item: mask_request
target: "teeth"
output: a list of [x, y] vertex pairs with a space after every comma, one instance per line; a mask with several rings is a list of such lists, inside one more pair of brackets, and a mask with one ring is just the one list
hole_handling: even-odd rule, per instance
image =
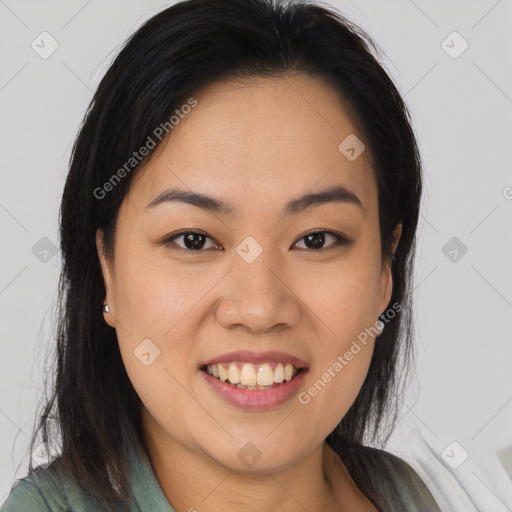
[[206, 372], [223, 381], [227, 381], [239, 388], [244, 389], [267, 389], [275, 384], [279, 384], [285, 381], [290, 381], [296, 374], [299, 370], [290, 364], [277, 363], [273, 371], [270, 363], [264, 363], [260, 365], [256, 365], [249, 363], [232, 362], [228, 364], [215, 364], [206, 366]]
[[284, 370], [284, 378], [286, 381], [290, 381], [292, 379], [293, 375], [293, 366], [289, 364], [287, 364]]
[[281, 363], [279, 363], [276, 367], [276, 368], [274, 372], [274, 381], [277, 383], [281, 383], [284, 381], [285, 375], [283, 367]]
[[271, 386], [274, 382], [274, 372], [268, 363], [264, 363], [264, 364], [259, 366], [257, 374], [257, 384], [260, 386]]
[[245, 385], [237, 384], [236, 387], [240, 389], [254, 390], [259, 388], [256, 387], [258, 386], [249, 385]]
[[218, 368], [219, 376], [219, 377], [221, 381], [225, 381], [228, 380], [228, 371], [220, 364], [216, 365], [208, 365], [207, 367], [211, 366], [215, 366]]
[[252, 364], [246, 363], [243, 367], [240, 376], [240, 384], [247, 386], [255, 386], [257, 381], [256, 378], [256, 372], [254, 367]]
[[241, 377], [241, 373], [237, 366], [235, 364], [231, 364], [229, 367], [228, 372], [228, 377], [229, 381], [233, 384], [237, 384], [240, 383]]

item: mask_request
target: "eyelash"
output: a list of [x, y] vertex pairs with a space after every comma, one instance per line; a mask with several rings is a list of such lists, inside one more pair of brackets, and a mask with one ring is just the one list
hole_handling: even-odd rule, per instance
[[[355, 240], [328, 230], [318, 230], [307, 233], [298, 239], [299, 240], [292, 245], [294, 245], [308, 236], [321, 233], [332, 235], [336, 241], [326, 248], [316, 249], [311, 249], [307, 248], [303, 249], [298, 249], [310, 252], [323, 252], [343, 246], [352, 246]], [[177, 245], [174, 240], [188, 234], [194, 234], [201, 235], [212, 240], [214, 240], [204, 233], [199, 231], [188, 230], [186, 231], [182, 231], [164, 240], [162, 245], [171, 246], [171, 245], [176, 246]], [[207, 251], [202, 249], [195, 250], [177, 246], [177, 250], [191, 253], [196, 252], [198, 253]]]

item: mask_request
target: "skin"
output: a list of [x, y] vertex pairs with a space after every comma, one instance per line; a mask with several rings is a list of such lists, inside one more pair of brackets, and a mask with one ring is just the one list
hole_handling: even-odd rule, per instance
[[[337, 471], [327, 464], [324, 441], [352, 405], [366, 376], [374, 344], [374, 338], [305, 406], [295, 397], [278, 407], [261, 413], [242, 410], [218, 398], [200, 373], [199, 366], [209, 359], [236, 349], [284, 351], [301, 358], [310, 368], [299, 391], [308, 390], [365, 329], [371, 327], [388, 306], [393, 288], [389, 264], [381, 261], [377, 189], [367, 152], [350, 162], [337, 147], [351, 133], [363, 140], [341, 99], [326, 84], [303, 74], [278, 78], [219, 82], [194, 95], [199, 104], [178, 124], [134, 179], [119, 211], [113, 258], [104, 255], [101, 230], [97, 234], [97, 245], [106, 284], [106, 301], [111, 309], [104, 320], [116, 330], [123, 361], [134, 388], [142, 400], [144, 443], [161, 488], [176, 511], [275, 511], [376, 510], [355, 485], [340, 460]], [[230, 203], [236, 210], [236, 219], [180, 202], [165, 202], [147, 211], [146, 206], [166, 189], [176, 186], [209, 195]], [[324, 203], [283, 218], [280, 212], [287, 201], [339, 183], [359, 197], [363, 208], [347, 203]], [[323, 249], [314, 251], [303, 236], [314, 231], [329, 230], [355, 239], [354, 245], [333, 247], [335, 239], [327, 233]], [[183, 236], [165, 245], [161, 241], [188, 228], [208, 235], [201, 253], [187, 248]], [[254, 238], [264, 250], [250, 265], [234, 251], [248, 235]], [[150, 366], [143, 365], [133, 352], [144, 339], [151, 339], [161, 352]], [[263, 456], [253, 467], [247, 468], [236, 455], [247, 442], [253, 443]], [[395, 232], [395, 248], [402, 230], [400, 225]]]

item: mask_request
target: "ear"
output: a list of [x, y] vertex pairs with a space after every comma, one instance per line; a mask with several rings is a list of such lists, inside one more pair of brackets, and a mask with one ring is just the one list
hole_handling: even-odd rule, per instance
[[113, 278], [109, 261], [105, 253], [103, 240], [104, 234], [102, 230], [98, 229], [96, 232], [96, 247], [101, 267], [106, 291], [106, 295], [104, 303], [108, 305], [110, 310], [108, 313], [104, 312], [103, 313], [106, 323], [110, 326], [115, 328], [116, 324], [115, 319], [115, 306], [113, 290]]
[[[379, 306], [380, 314], [384, 313], [391, 299], [393, 284], [392, 273], [391, 269], [392, 265], [392, 261], [387, 261], [389, 262], [385, 262], [381, 274], [381, 300]], [[402, 230], [402, 223], [398, 224], [393, 232], [392, 253], [394, 254], [400, 238]]]

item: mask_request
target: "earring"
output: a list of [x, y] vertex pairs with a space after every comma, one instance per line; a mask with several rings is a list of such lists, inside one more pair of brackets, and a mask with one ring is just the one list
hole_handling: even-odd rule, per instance
[[103, 312], [105, 313], [109, 313], [110, 309], [108, 305], [106, 304], [104, 304], [103, 307]]
[[384, 329], [385, 325], [381, 320], [378, 320], [377, 323], [377, 327], [378, 331], [377, 336], [378, 337], [381, 335]]

